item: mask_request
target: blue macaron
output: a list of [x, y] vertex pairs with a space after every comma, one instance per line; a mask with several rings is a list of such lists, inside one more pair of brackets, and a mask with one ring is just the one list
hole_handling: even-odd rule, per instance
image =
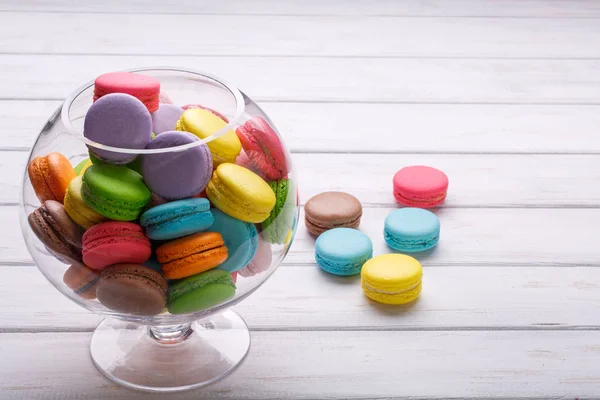
[[386, 217], [384, 228], [384, 238], [389, 247], [398, 251], [405, 252], [418, 252], [427, 250], [433, 248], [438, 242], [440, 234], [440, 222], [437, 216], [431, 212], [420, 208], [414, 208], [408, 207], [395, 210]]
[[372, 257], [373, 248], [371, 240], [363, 233], [357, 230], [349, 228], [335, 228], [324, 232], [318, 238], [316, 242], [316, 251], [315, 255], [316, 261], [320, 268], [327, 272], [335, 275], [346, 276], [354, 275], [360, 273], [363, 265], [367, 261]]
[[258, 234], [254, 224], [245, 222], [232, 217], [215, 208], [211, 210], [214, 218], [214, 222], [209, 230], [212, 232], [217, 232], [221, 234], [228, 251], [228, 258], [221, 264], [217, 268], [231, 273], [240, 270], [250, 263], [257, 251], [258, 245]]
[[206, 230], [212, 226], [214, 218], [210, 209], [210, 202], [204, 198], [191, 198], [187, 199], [171, 202], [154, 207], [143, 213], [140, 220], [140, 224], [146, 229], [146, 234], [150, 239], [157, 240], [167, 240], [189, 235], [195, 233]]

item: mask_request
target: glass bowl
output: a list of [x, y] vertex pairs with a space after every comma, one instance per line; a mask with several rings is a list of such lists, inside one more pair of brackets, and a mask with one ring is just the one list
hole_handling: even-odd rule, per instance
[[[289, 152], [274, 125], [260, 107], [236, 88], [209, 74], [183, 69], [167, 67], [128, 70], [153, 77], [161, 83], [161, 102], [179, 105], [201, 105], [219, 113], [228, 119], [227, 125], [204, 139], [187, 145], [162, 149], [140, 150], [109, 147], [89, 140], [83, 136], [83, 125], [87, 111], [93, 103], [94, 82], [90, 81], [70, 95], [49, 119], [38, 136], [30, 153], [28, 165], [34, 158], [56, 152], [63, 154], [74, 166], [89, 157], [89, 150], [100, 149], [107, 151], [137, 155], [178, 152], [215, 140], [228, 131], [237, 128], [253, 117], [262, 117], [277, 134], [283, 148], [289, 173], [287, 196], [283, 207], [270, 225], [285, 226], [285, 235], [268, 234], [270, 228], [264, 224], [255, 224], [257, 236], [253, 245], [257, 250], [251, 263], [237, 272], [235, 295], [222, 303], [187, 314], [170, 314], [166, 308], [160, 315], [147, 316], [121, 312], [105, 307], [95, 296], [95, 287], [102, 279], [101, 272], [95, 272], [83, 265], [70, 262], [46, 247], [38, 238], [28, 222], [28, 216], [41, 205], [32, 186], [27, 170], [23, 176], [20, 203], [20, 219], [22, 231], [27, 247], [40, 271], [60, 292], [84, 308], [106, 317], [94, 331], [91, 342], [91, 356], [97, 368], [110, 379], [125, 386], [145, 391], [166, 392], [193, 389], [216, 381], [234, 370], [242, 361], [249, 350], [250, 338], [248, 327], [242, 318], [230, 308], [247, 297], [269, 278], [285, 258], [295, 235], [298, 218], [297, 183]], [[83, 276], [98, 276], [84, 288], [73, 289], [65, 283], [65, 274], [70, 269], [72, 274]], [[252, 159], [247, 157], [239, 163], [251, 163], [243, 166], [252, 169]], [[155, 263], [153, 268], [160, 272], [160, 266]], [[178, 281], [168, 281], [169, 287]]]

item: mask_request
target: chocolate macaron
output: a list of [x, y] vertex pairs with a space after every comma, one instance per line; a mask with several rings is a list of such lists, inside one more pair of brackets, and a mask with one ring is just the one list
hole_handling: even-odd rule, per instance
[[310, 233], [317, 236], [330, 229], [343, 227], [356, 229], [359, 226], [362, 215], [362, 206], [360, 202], [356, 197], [344, 192], [331, 191], [321, 193], [310, 198], [305, 205], [304, 209], [305, 215], [305, 223], [307, 228]]
[[50, 252], [59, 258], [68, 262], [77, 261], [82, 261], [82, 243], [83, 229], [70, 219], [62, 204], [57, 201], [51, 200], [47, 200], [42, 205], [28, 216], [28, 221], [34, 233]]
[[63, 281], [68, 287], [72, 289], [74, 293], [86, 299], [96, 299], [96, 288], [100, 278], [100, 272], [91, 269], [80, 263], [74, 263], [68, 268], [63, 277]]
[[127, 263], [110, 266], [103, 271], [96, 289], [97, 298], [105, 307], [118, 312], [146, 316], [158, 315], [165, 309], [166, 301], [167, 282], [160, 273], [143, 265]]

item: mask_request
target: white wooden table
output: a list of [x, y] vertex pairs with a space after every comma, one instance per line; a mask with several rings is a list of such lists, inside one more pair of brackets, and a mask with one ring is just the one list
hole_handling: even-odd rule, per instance
[[400, 398], [600, 398], [600, 206], [600, 2], [591, 0], [457, 1], [279, 0], [76, 1], [66, 0], [0, 0], [0, 399], [131, 399], [155, 397], [117, 387], [94, 369], [88, 351], [91, 332], [100, 319], [70, 302], [45, 281], [33, 264], [21, 238], [17, 215], [18, 187], [30, 145], [47, 117], [76, 86], [102, 72], [139, 66], [172, 65], [211, 71], [236, 83], [265, 108], [287, 140], [300, 176], [302, 201], [323, 190], [340, 189], [356, 195], [366, 206], [361, 229], [373, 238], [376, 255], [388, 251], [382, 237], [383, 218], [396, 207], [391, 192], [391, 177], [399, 167], [424, 163], [446, 171], [451, 181], [448, 202], [439, 212], [443, 236], [437, 250], [424, 259], [424, 293], [415, 305], [402, 308], [377, 307], [363, 297], [358, 279], [339, 279], [320, 273], [313, 260], [313, 242], [302, 225], [286, 262], [270, 281], [237, 308], [251, 326], [253, 343], [247, 360], [233, 375], [206, 389], [163, 398], [175, 399]]

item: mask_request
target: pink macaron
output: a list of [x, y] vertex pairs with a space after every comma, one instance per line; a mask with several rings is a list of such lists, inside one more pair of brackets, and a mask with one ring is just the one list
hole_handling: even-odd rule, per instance
[[245, 153], [251, 161], [253, 166], [268, 180], [277, 180], [286, 178], [288, 171], [285, 154], [282, 144], [278, 136], [266, 121], [260, 117], [253, 117], [237, 129], [236, 133], [241, 142]]
[[395, 174], [393, 180], [394, 196], [398, 203], [408, 207], [431, 208], [439, 205], [445, 200], [449, 183], [447, 175], [443, 172], [437, 169], [426, 166], [409, 166], [401, 169]]
[[148, 260], [151, 255], [151, 248], [150, 241], [145, 235], [142, 227], [134, 223], [126, 222], [110, 221], [95, 225], [86, 231], [83, 236], [83, 261], [89, 267], [96, 270], [101, 270], [110, 265], [121, 263], [142, 263]]
[[160, 82], [152, 77], [136, 73], [124, 72], [113, 72], [101, 75], [96, 78], [94, 85], [94, 102], [105, 95], [113, 93], [123, 93], [131, 95], [139, 99], [146, 107], [151, 114], [159, 108]]

